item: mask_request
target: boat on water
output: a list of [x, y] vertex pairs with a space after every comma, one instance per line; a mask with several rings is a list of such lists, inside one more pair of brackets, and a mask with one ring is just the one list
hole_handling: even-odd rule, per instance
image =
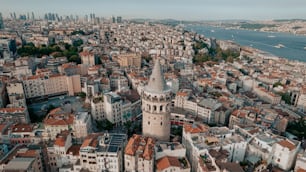
[[211, 30], [211, 32], [215, 32], [215, 30]]
[[272, 35], [268, 35], [269, 38], [273, 38], [277, 36]]
[[282, 48], [286, 47], [282, 44], [278, 44], [278, 45], [273, 46], [276, 48]]

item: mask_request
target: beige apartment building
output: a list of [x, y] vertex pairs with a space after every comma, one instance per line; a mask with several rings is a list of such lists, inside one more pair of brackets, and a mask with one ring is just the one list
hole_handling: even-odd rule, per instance
[[56, 74], [57, 75], [37, 75], [31, 76], [24, 78], [23, 83], [24, 90], [26, 98], [32, 98], [44, 96], [57, 95], [64, 94], [68, 93], [68, 95], [73, 95], [76, 93], [81, 92], [81, 88], [80, 75], [76, 75], [68, 76]]
[[122, 54], [118, 55], [118, 56], [117, 60], [120, 65], [120, 67], [135, 67], [140, 68], [141, 66], [141, 56], [140, 54], [132, 53], [125, 53], [127, 54]]
[[95, 57], [94, 53], [86, 51], [84, 51], [79, 54], [81, 57], [82, 64], [90, 66], [94, 66], [95, 64]]

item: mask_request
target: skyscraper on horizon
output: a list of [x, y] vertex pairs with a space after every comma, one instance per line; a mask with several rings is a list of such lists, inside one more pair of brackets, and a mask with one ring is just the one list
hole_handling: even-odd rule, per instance
[[0, 29], [4, 29], [4, 23], [2, 15], [2, 13], [0, 13]]
[[142, 108], [143, 112], [142, 127], [142, 131], [143, 135], [155, 138], [162, 141], [169, 141], [170, 137], [170, 129], [171, 125], [170, 120], [171, 96], [171, 90], [166, 84], [161, 68], [160, 63], [157, 58], [148, 84], [144, 89], [141, 95], [142, 97]]

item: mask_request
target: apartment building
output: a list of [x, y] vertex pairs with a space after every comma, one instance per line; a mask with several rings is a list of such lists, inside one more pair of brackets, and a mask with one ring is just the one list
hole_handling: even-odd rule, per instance
[[87, 112], [79, 112], [75, 115], [73, 123], [74, 133], [74, 137], [78, 139], [78, 140], [82, 140], [88, 135], [92, 132], [92, 124], [91, 115]]
[[27, 108], [19, 107], [9, 107], [5, 108], [0, 108], [0, 123], [6, 122], [23, 123], [30, 123], [30, 119], [29, 114]]
[[107, 133], [96, 133], [87, 136], [83, 142], [80, 149], [80, 161], [82, 168], [93, 172], [100, 171], [120, 172], [123, 171], [123, 156], [124, 146], [126, 143], [127, 138], [125, 134]]
[[42, 172], [44, 171], [42, 161], [41, 149], [34, 149], [27, 147], [24, 145], [16, 145], [8, 154], [8, 155], [1, 159], [0, 164], [0, 171], [6, 172], [19, 171], [29, 171]]
[[140, 54], [132, 53], [126, 53], [122, 54], [119, 54], [117, 58], [114, 59], [117, 60], [120, 65], [120, 67], [132, 67], [141, 68], [141, 56]]
[[124, 159], [124, 166], [126, 171], [129, 172], [139, 171], [140, 172], [153, 172], [154, 170], [154, 161], [155, 159], [154, 154], [154, 150], [155, 140], [152, 138], [134, 134], [129, 140], [125, 148]]
[[45, 140], [52, 139], [52, 140], [56, 138], [57, 134], [61, 133], [61, 131], [74, 129], [73, 128], [74, 121], [75, 119], [75, 115], [70, 113], [71, 112], [66, 112], [60, 108], [56, 108], [56, 109], [51, 110], [48, 115], [47, 115], [43, 121], [43, 122], [45, 129], [43, 136]]
[[187, 156], [189, 161], [192, 165], [192, 170], [195, 171], [199, 170], [198, 158], [202, 153], [206, 153], [212, 149], [220, 149], [225, 150], [229, 153], [228, 160], [230, 162], [238, 162], [243, 161], [246, 152], [247, 146], [247, 142], [242, 136], [235, 134], [226, 127], [213, 127], [209, 128], [199, 125], [192, 124], [194, 125], [184, 125], [183, 134], [183, 144], [186, 145], [187, 152]]
[[92, 98], [90, 103], [91, 105], [91, 113], [93, 120], [101, 121], [102, 120], [106, 119], [106, 115], [104, 109], [104, 101], [103, 96], [98, 96], [100, 97], [96, 97]]
[[271, 104], [279, 104], [281, 100], [281, 96], [277, 95], [272, 92], [269, 91], [262, 87], [254, 87], [254, 92], [258, 97], [264, 101], [265, 101]]
[[282, 169], [283, 170], [287, 171], [291, 169], [295, 163], [296, 158], [300, 147], [300, 142], [286, 139], [284, 139], [273, 144], [271, 153], [270, 154], [268, 162]]
[[24, 90], [26, 98], [33, 98], [45, 96], [49, 96], [65, 94], [73, 95], [82, 91], [81, 90], [80, 76], [78, 75], [67, 76], [58, 74], [49, 75], [45, 75], [41, 74], [39, 75], [29, 76], [24, 78], [23, 83]]
[[209, 124], [214, 123], [215, 123], [215, 111], [220, 108], [223, 105], [217, 101], [213, 99], [205, 99], [200, 97], [196, 98], [192, 97], [191, 94], [191, 90], [187, 89], [182, 89], [184, 90], [179, 90], [176, 95], [174, 102], [174, 106], [177, 107], [182, 108], [188, 111], [192, 112], [204, 122]]
[[86, 51], [84, 51], [79, 54], [81, 57], [82, 64], [89, 66], [94, 66], [95, 64], [95, 57], [94, 53]]
[[7, 83], [6, 87], [9, 100], [10, 105], [13, 107], [26, 107], [25, 93], [24, 92], [23, 85], [21, 81], [12, 81], [8, 83]]

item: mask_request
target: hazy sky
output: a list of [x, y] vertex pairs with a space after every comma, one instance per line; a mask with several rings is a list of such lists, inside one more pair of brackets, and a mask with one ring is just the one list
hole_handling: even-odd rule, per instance
[[0, 12], [2, 12], [3, 16], [8, 16], [10, 12], [14, 12], [18, 15], [22, 13], [34, 12], [36, 16], [41, 16], [47, 12], [52, 12], [57, 13], [60, 15], [70, 15], [70, 14], [82, 16], [86, 14], [93, 13], [100, 17], [121, 16], [124, 18], [150, 18], [163, 19], [168, 18], [188, 20], [205, 20], [228, 19], [247, 19], [260, 20], [301, 18], [306, 19], [306, 0], [149, 0], [69, 0], [0, 0]]

